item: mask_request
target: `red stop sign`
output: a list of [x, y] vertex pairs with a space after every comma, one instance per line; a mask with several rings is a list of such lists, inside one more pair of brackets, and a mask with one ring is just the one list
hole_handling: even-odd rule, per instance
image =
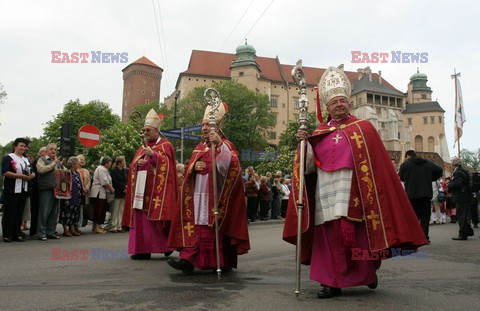
[[100, 131], [94, 125], [86, 124], [79, 129], [78, 136], [79, 142], [86, 147], [92, 147], [96, 146], [99, 142], [100, 138]]

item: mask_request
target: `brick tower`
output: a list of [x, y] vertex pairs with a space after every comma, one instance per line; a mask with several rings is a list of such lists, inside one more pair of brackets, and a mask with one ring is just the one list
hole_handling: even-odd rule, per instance
[[125, 67], [122, 71], [124, 83], [122, 111], [122, 121], [124, 122], [128, 121], [130, 115], [136, 106], [149, 103], [153, 101], [159, 101], [160, 93], [160, 86], [163, 69], [158, 66], [147, 58], [143, 56], [139, 59]]

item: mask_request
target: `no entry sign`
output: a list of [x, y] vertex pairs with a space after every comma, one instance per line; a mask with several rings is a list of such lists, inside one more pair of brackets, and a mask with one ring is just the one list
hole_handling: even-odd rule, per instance
[[99, 142], [100, 138], [100, 131], [95, 126], [88, 124], [86, 124], [79, 129], [78, 136], [79, 141], [83, 146], [88, 147], [92, 147], [96, 146]]

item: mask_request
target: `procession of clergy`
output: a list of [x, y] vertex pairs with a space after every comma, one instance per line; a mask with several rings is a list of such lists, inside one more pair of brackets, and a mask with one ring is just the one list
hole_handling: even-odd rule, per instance
[[[343, 71], [332, 66], [324, 72], [319, 84], [320, 97], [329, 114], [328, 122], [322, 122], [311, 135], [299, 129], [297, 140], [307, 139], [306, 155], [301, 155], [297, 149], [292, 174], [292, 186], [282, 239], [295, 245], [297, 239], [297, 200], [300, 192], [303, 196], [305, 208], [301, 222], [302, 242], [302, 263], [310, 265], [310, 278], [324, 286], [318, 294], [318, 298], [328, 298], [340, 295], [343, 288], [365, 285], [373, 289], [377, 287], [377, 272], [383, 259], [391, 258], [390, 249], [414, 250], [428, 243], [394, 168], [376, 129], [369, 122], [350, 115], [349, 104], [351, 85]], [[174, 152], [171, 143], [160, 135], [161, 121], [153, 109], [147, 115], [143, 130], [146, 145], [140, 147], [130, 165], [123, 218], [123, 225], [131, 227], [129, 241], [129, 252], [136, 259], [149, 259], [152, 253], [164, 253], [168, 256], [176, 249], [180, 254], [179, 259], [168, 258], [168, 265], [191, 275], [195, 269], [227, 271], [237, 267], [237, 256], [248, 252], [250, 248], [244, 190], [238, 154], [233, 144], [222, 134], [221, 123], [229, 109], [223, 102], [215, 112], [215, 131], [211, 130], [209, 118], [211, 106], [207, 106], [202, 124], [203, 141], [197, 145], [186, 169], [183, 183], [178, 185]], [[354, 248], [372, 255], [381, 253], [383, 256], [368, 256], [364, 261], [351, 257]], [[218, 259], [216, 252], [214, 200], [218, 202]], [[300, 156], [305, 156], [305, 172], [299, 172]], [[299, 189], [300, 173], [305, 175], [305, 189]], [[215, 179], [217, 198], [213, 199]]]

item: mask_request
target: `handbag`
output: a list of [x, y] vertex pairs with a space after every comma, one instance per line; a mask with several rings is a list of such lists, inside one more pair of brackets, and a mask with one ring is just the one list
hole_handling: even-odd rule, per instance
[[437, 189], [438, 193], [436, 198], [439, 203], [442, 203], [446, 201], [446, 196], [444, 192], [442, 190], [441, 192], [438, 184], [438, 181], [436, 181]]
[[115, 197], [114, 193], [112, 193], [108, 191], [106, 191], [106, 202], [109, 204], [113, 202], [115, 198]]

